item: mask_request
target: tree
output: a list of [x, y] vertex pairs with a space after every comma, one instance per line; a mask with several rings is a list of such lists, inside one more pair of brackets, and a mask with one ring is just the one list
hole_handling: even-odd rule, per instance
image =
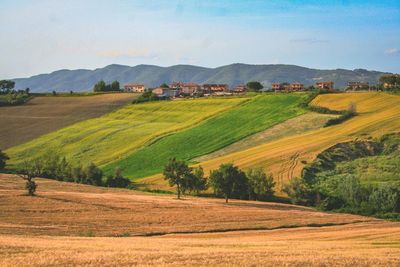
[[111, 176], [111, 175], [107, 177], [105, 185], [109, 187], [117, 187], [124, 188], [128, 187], [131, 183], [132, 182], [128, 179], [123, 177], [122, 172], [123, 171], [119, 168], [116, 168], [115, 171], [114, 176]]
[[169, 88], [169, 86], [165, 83], [163, 83], [158, 87], [163, 88]]
[[115, 81], [112, 82], [110, 86], [110, 91], [120, 91], [120, 86], [119, 82], [115, 80]]
[[99, 82], [95, 84], [93, 90], [94, 92], [98, 92], [105, 91], [106, 85], [104, 81], [102, 80], [99, 81]]
[[261, 168], [257, 169], [249, 169], [246, 174], [248, 179], [249, 184], [250, 198], [254, 198], [256, 200], [265, 200], [271, 197], [274, 193], [274, 189], [273, 189], [276, 183], [274, 181], [272, 175], [266, 175]]
[[163, 172], [164, 178], [164, 179], [169, 181], [170, 186], [176, 186], [177, 188], [177, 198], [180, 199], [180, 196], [184, 191], [187, 187], [188, 182], [185, 180], [190, 179], [191, 179], [191, 170], [188, 166], [184, 161], [179, 161], [174, 158], [173, 158], [169, 160], [169, 162], [165, 167]]
[[88, 184], [97, 185], [99, 186], [102, 185], [102, 180], [103, 174], [101, 170], [93, 163], [90, 163], [84, 170], [85, 178], [86, 176], [86, 181]]
[[15, 85], [15, 82], [10, 80], [0, 80], [0, 93], [7, 93], [11, 92]]
[[54, 89], [52, 92], [53, 97], [54, 95], [55, 97], [57, 93]]
[[247, 83], [246, 86], [250, 91], [258, 92], [259, 91], [264, 88], [263, 87], [263, 86], [260, 82], [256, 81], [251, 81]]
[[293, 177], [288, 184], [284, 185], [283, 189], [282, 191], [286, 193], [291, 199], [294, 204], [301, 204], [305, 205], [307, 204], [311, 204], [312, 200], [312, 194], [311, 189], [307, 183], [302, 179], [301, 178]]
[[228, 203], [228, 199], [234, 196], [239, 196], [243, 194], [247, 193], [247, 179], [245, 173], [241, 171], [238, 167], [230, 163], [228, 164], [221, 164], [219, 168], [210, 172], [209, 183], [214, 189], [216, 195], [222, 195], [225, 199], [226, 203]]
[[10, 159], [9, 158], [5, 153], [0, 150], [0, 170], [3, 170], [4, 169], [6, 165], [6, 161]]
[[25, 187], [29, 196], [34, 196], [37, 188], [37, 184], [34, 180], [34, 178], [39, 176], [41, 174], [42, 170], [41, 171], [42, 166], [41, 162], [39, 160], [35, 160], [30, 162], [26, 161], [22, 164], [22, 168], [18, 170], [19, 174], [18, 175], [26, 181]]
[[204, 176], [204, 172], [203, 168], [200, 166], [197, 168], [191, 168], [190, 170], [190, 174], [186, 176], [183, 182], [182, 186], [182, 190], [183, 194], [186, 191], [199, 193], [199, 191], [202, 191], [207, 189], [207, 180]]

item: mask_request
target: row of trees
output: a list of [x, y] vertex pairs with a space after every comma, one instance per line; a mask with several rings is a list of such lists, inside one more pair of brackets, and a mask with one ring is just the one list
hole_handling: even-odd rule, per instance
[[379, 80], [382, 85], [387, 88], [396, 89], [400, 89], [400, 74], [389, 74], [381, 76]]
[[105, 83], [105, 81], [101, 80], [99, 82], [94, 85], [93, 90], [95, 92], [103, 92], [116, 91], [120, 91], [120, 85], [118, 81], [113, 81], [112, 83], [108, 84]]
[[242, 171], [236, 166], [230, 163], [226, 164], [221, 164], [219, 168], [210, 172], [209, 178], [204, 177], [204, 172], [201, 166], [196, 168], [189, 167], [186, 162], [177, 160], [173, 157], [164, 168], [164, 178], [169, 181], [170, 186], [176, 186], [177, 198], [178, 198], [187, 191], [192, 192], [197, 192], [205, 190], [209, 187], [213, 188], [215, 195], [221, 197], [225, 197], [226, 203], [230, 198], [261, 200], [268, 200], [273, 196], [275, 183], [271, 175], [266, 175], [262, 169], [251, 169], [246, 172]]
[[[30, 161], [26, 161], [19, 165], [17, 171], [18, 175], [26, 181], [26, 188], [29, 195], [34, 195], [37, 187], [37, 185], [34, 180], [35, 177], [40, 177], [62, 181], [71, 182], [101, 186], [126, 188], [131, 186], [132, 182], [128, 178], [123, 177], [121, 169], [117, 168], [115, 171], [114, 175], [109, 175], [105, 177], [104, 173], [93, 162], [85, 166], [71, 164], [71, 163], [67, 161], [65, 157], [62, 157], [56, 153], [49, 153], [41, 157]], [[5, 153], [0, 150], [0, 171], [5, 169], [6, 162], [9, 158]]]

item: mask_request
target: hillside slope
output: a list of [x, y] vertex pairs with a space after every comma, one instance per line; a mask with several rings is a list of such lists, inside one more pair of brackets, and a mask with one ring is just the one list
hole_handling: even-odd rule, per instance
[[336, 87], [341, 88], [347, 86], [347, 81], [364, 81], [373, 84], [378, 83], [378, 79], [384, 73], [376, 71], [369, 71], [361, 69], [351, 70], [340, 69], [332, 70], [324, 70], [312, 69], [299, 66], [278, 64], [276, 65], [263, 65], [233, 64], [216, 68], [206, 68], [197, 66], [185, 65], [178, 65], [167, 67], [163, 67], [148, 65], [138, 65], [133, 67], [116, 64], [93, 70], [77, 69], [79, 70], [60, 70], [47, 74], [42, 74], [26, 78], [22, 78], [14, 79], [17, 89], [24, 89], [28, 87], [34, 92], [49, 92], [53, 90], [60, 91], [90, 91], [95, 83], [102, 79], [108, 82], [117, 80], [123, 85], [129, 83], [143, 83], [148, 87], [154, 87], [159, 85], [164, 82], [169, 83], [173, 81], [178, 81], [202, 83], [226, 83], [232, 86], [239, 84], [244, 84], [252, 80], [256, 80], [261, 82], [268, 87], [274, 82], [300, 82], [308, 86], [313, 84], [317, 81], [324, 80], [330, 80], [334, 81]]
[[178, 159], [188, 161], [194, 158], [222, 148], [247, 136], [266, 129], [286, 120], [307, 112], [298, 105], [307, 98], [305, 94], [271, 94], [269, 95], [259, 95], [242, 105], [233, 108], [227, 111], [209, 119], [194, 127], [162, 138], [156, 142], [140, 149], [134, 152], [125, 158], [105, 166], [105, 170], [110, 174], [116, 167], [120, 167], [125, 175], [130, 178], [136, 178], [151, 175], [162, 171], [169, 159], [174, 157]]
[[180, 201], [171, 196], [152, 195], [130, 190], [104, 188], [37, 178], [38, 189], [36, 198], [23, 195], [24, 182], [21, 178], [10, 175], [0, 174], [0, 266], [131, 266], [168, 265], [191, 266], [211, 266], [290, 265], [309, 265], [328, 266], [333, 263], [340, 266], [399, 266], [400, 224], [371, 218], [339, 213], [326, 213], [300, 206], [253, 201], [232, 200], [226, 205], [222, 199], [188, 197]]
[[[359, 115], [341, 124], [320, 129], [296, 135], [265, 143], [256, 147], [223, 156], [207, 161], [199, 163], [205, 168], [206, 174], [209, 170], [217, 168], [221, 163], [232, 162], [238, 165], [242, 168], [255, 167], [261, 167], [274, 175], [277, 183], [277, 189], [280, 190], [282, 185], [295, 176], [299, 176], [304, 164], [313, 160], [318, 153], [337, 143], [370, 136], [380, 136], [387, 133], [400, 131], [400, 96], [393, 95], [382, 93], [344, 93], [342, 94], [331, 94], [318, 96], [312, 103], [312, 105], [317, 105], [339, 110], [345, 110], [351, 102], [356, 104]], [[163, 180], [161, 176], [157, 175], [140, 180], [144, 183], [151, 184], [156, 188], [168, 188]]]
[[84, 121], [45, 135], [24, 144], [5, 150], [10, 158], [9, 164], [13, 165], [39, 157], [45, 154], [58, 152], [74, 163], [85, 164], [92, 162], [99, 164], [105, 164], [135, 150], [147, 142], [163, 135], [195, 125], [208, 118], [249, 100], [249, 98], [212, 98], [206, 99], [167, 101], [161, 101], [142, 104], [127, 105], [113, 112], [98, 118]]
[[110, 112], [127, 103], [131, 102], [135, 95], [133, 94], [103, 94], [92, 96], [73, 96], [63, 97], [59, 96], [55, 97], [50, 96], [42, 97], [35, 97], [26, 104], [17, 106], [0, 107], [0, 123], [1, 127], [0, 136], [0, 149], [3, 150], [24, 143], [40, 136], [81, 121], [98, 117]]

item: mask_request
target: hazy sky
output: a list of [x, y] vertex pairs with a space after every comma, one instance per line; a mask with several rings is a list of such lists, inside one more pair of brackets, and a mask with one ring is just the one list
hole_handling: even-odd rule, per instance
[[400, 72], [400, 0], [386, 1], [267, 1], [187, 1], [166, 1], [70, 0], [0, 0], [0, 79], [21, 77], [50, 72], [60, 69], [97, 68], [113, 63], [129, 65], [148, 64], [167, 66], [178, 64], [190, 64], [213, 67], [239, 62], [255, 64], [294, 64], [308, 67], [329, 69], [342, 68], [362, 68], [395, 72]]

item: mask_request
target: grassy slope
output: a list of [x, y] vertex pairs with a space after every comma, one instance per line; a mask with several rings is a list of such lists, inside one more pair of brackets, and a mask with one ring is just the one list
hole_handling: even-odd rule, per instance
[[84, 120], [90, 119], [104, 115], [129, 102], [135, 97], [135, 94], [112, 94], [108, 94], [83, 97], [78, 96], [58, 97], [35, 97], [27, 103], [23, 105], [15, 106], [0, 107], [0, 123], [1, 127], [0, 136], [0, 149], [3, 150], [32, 140], [40, 136]]
[[284, 94], [278, 95], [261, 95], [254, 98], [245, 104], [237, 107], [203, 122], [196, 127], [167, 136], [148, 146], [136, 151], [132, 154], [122, 160], [111, 163], [105, 167], [105, 171], [112, 172], [117, 165], [122, 168], [124, 175], [131, 178], [141, 177], [154, 174], [160, 172], [167, 162], [169, 158], [174, 157], [180, 159], [189, 160], [201, 155], [206, 154], [221, 148], [252, 134], [260, 131], [291, 118], [306, 112], [297, 105], [307, 96], [303, 94], [290, 95]]
[[324, 172], [321, 173], [317, 176], [322, 176], [347, 175], [351, 175], [356, 177], [360, 179], [362, 183], [375, 185], [387, 182], [400, 182], [400, 155], [398, 152], [390, 155], [383, 155], [367, 157], [345, 162], [338, 163], [334, 171]]
[[196, 124], [209, 117], [226, 110], [249, 99], [246, 98], [235, 98], [225, 99], [219, 98], [217, 99], [208, 99], [173, 101], [157, 102], [134, 105], [129, 105], [96, 119], [84, 121], [51, 133], [19, 146], [8, 149], [6, 153], [12, 158], [9, 162], [11, 166], [53, 150], [58, 151], [69, 159], [82, 164], [92, 161], [99, 165], [114, 160], [123, 155], [134, 150], [149, 141], [164, 134], [179, 130]]
[[[201, 163], [207, 172], [218, 167], [221, 163], [228, 162], [233, 162], [243, 168], [254, 167], [262, 167], [273, 174], [278, 184], [276, 189], [280, 190], [280, 186], [287, 182], [291, 177], [299, 175], [305, 163], [311, 161], [320, 152], [337, 143], [352, 140], [358, 137], [363, 137], [369, 135], [376, 136], [380, 136], [386, 133], [400, 131], [400, 96], [393, 95], [382, 93], [345, 93], [339, 94], [319, 95], [311, 104], [323, 106], [333, 109], [341, 110], [346, 109], [351, 102], [356, 103], [359, 115], [341, 124], [276, 140], [262, 145], [207, 161]], [[153, 188], [167, 189], [168, 188], [160, 175], [141, 179], [141, 182], [151, 184]]]

